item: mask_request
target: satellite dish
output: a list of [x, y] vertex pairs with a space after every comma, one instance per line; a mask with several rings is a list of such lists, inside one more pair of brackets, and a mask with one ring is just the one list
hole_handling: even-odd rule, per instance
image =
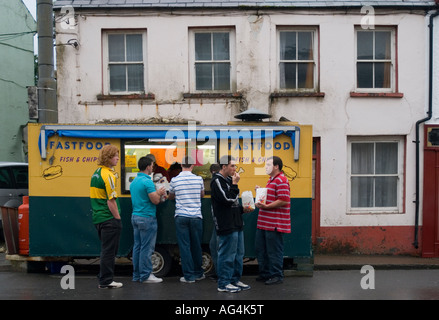
[[240, 119], [244, 121], [262, 121], [262, 119], [271, 118], [271, 115], [264, 113], [259, 110], [254, 108], [251, 108], [235, 116], [235, 118]]

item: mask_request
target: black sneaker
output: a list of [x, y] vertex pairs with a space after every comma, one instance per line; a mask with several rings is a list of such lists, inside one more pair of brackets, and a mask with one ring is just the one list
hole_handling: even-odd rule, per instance
[[270, 285], [279, 284], [283, 282], [284, 281], [280, 278], [278, 277], [275, 277], [271, 278], [265, 281], [265, 285]]

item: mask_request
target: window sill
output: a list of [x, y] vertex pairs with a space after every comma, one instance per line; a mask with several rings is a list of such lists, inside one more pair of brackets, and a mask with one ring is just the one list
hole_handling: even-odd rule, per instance
[[293, 97], [291, 98], [298, 97], [298, 98], [305, 97], [309, 97], [322, 98], [326, 95], [325, 94], [324, 92], [275, 92], [270, 94], [270, 98], [288, 98]]
[[240, 93], [183, 93], [183, 98], [188, 99], [240, 99], [242, 98], [242, 94]]
[[116, 100], [153, 100], [155, 99], [155, 95], [151, 93], [147, 93], [149, 94], [137, 94], [117, 95], [97, 95], [97, 100], [103, 101]]
[[378, 92], [376, 93], [350, 92], [350, 97], [378, 97], [383, 98], [381, 97], [390, 98], [403, 98], [403, 93], [396, 92], [392, 93], [387, 93], [383, 92], [379, 93]]

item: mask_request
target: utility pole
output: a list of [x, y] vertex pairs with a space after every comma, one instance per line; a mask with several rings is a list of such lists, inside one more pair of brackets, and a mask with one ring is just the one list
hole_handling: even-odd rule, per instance
[[37, 14], [38, 48], [38, 72], [39, 76], [38, 83], [38, 114], [39, 122], [46, 123], [58, 123], [57, 90], [56, 81], [54, 77], [54, 73], [53, 34], [54, 36], [53, 27], [54, 23], [53, 14], [53, 0], [37, 0]]

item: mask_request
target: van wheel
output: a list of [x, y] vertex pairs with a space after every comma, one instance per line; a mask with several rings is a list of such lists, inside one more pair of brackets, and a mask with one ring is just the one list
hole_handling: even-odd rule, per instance
[[158, 245], [152, 255], [153, 274], [158, 277], [162, 277], [166, 276], [169, 272], [172, 266], [172, 259], [170, 255], [166, 249], [162, 247], [159, 246]]
[[210, 254], [210, 253], [203, 251], [202, 254], [202, 267], [204, 271], [205, 274], [209, 273], [213, 268], [213, 260]]

